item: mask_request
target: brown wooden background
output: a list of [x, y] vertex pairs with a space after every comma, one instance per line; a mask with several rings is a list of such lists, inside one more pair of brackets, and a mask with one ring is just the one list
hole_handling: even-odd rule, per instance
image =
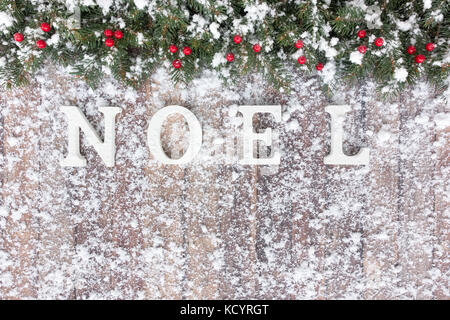
[[[82, 82], [49, 72], [26, 88], [2, 93], [0, 127], [1, 180], [0, 215], [0, 299], [32, 298], [83, 299], [235, 298], [318, 299], [352, 298], [367, 299], [449, 299], [449, 261], [448, 181], [449, 175], [448, 142], [450, 127], [435, 126], [435, 115], [449, 111], [444, 101], [434, 97], [433, 89], [426, 93], [411, 89], [404, 92], [392, 103], [376, 98], [373, 85], [345, 89], [339, 98], [353, 107], [346, 123], [346, 151], [352, 153], [362, 144], [371, 148], [371, 162], [368, 167], [326, 166], [322, 162], [329, 148], [329, 118], [323, 110], [329, 102], [315, 83], [305, 89], [301, 79], [292, 95], [283, 95], [256, 81], [250, 95], [225, 97], [222, 90], [167, 90], [163, 80], [153, 79], [139, 91], [137, 100], [130, 102], [123, 95], [126, 89], [117, 89], [120, 94], [110, 95], [112, 87], [92, 92]], [[283, 111], [294, 100], [302, 107], [290, 109], [290, 119], [279, 126], [283, 155], [281, 164], [272, 174], [264, 175], [265, 167], [226, 164], [177, 166], [147, 165], [146, 126], [151, 115], [164, 105], [177, 104], [191, 108], [205, 128], [227, 129], [227, 106], [234, 104], [283, 104]], [[101, 131], [101, 117], [95, 112], [94, 101], [102, 95], [108, 103], [125, 109], [117, 119], [117, 155], [114, 169], [105, 168], [91, 147], [82, 146], [88, 161], [87, 168], [61, 168], [57, 161], [66, 148], [65, 122], [57, 107], [62, 104], [77, 105], [85, 110], [90, 121]], [[167, 140], [165, 145], [175, 153], [183, 148], [181, 143]], [[287, 130], [287, 121], [298, 121], [299, 130]], [[380, 141], [380, 131], [391, 132], [390, 139]], [[257, 126], [270, 125], [270, 119], [260, 118]]]

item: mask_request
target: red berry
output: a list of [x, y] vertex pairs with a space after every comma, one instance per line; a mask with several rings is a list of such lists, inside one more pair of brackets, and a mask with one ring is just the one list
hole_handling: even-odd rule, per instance
[[114, 37], [117, 39], [119, 39], [123, 38], [123, 34], [120, 30], [116, 30], [114, 33]]
[[362, 45], [358, 47], [358, 51], [363, 54], [365, 53], [367, 49], [366, 46]]
[[415, 53], [416, 52], [416, 48], [415, 47], [411, 45], [411, 47], [410, 45], [407, 49], [407, 53], [411, 55]]
[[112, 47], [114, 44], [114, 40], [112, 38], [109, 38], [105, 39], [105, 45], [108, 47]]
[[41, 27], [41, 30], [45, 32], [49, 32], [51, 28], [49, 24], [45, 22], [43, 23], [42, 23], [40, 27]]
[[107, 30], [104, 30], [104, 35], [109, 38], [113, 37], [113, 31], [109, 29], [105, 29]]
[[318, 70], [319, 71], [323, 69], [324, 65], [322, 63], [318, 63], [315, 67], [317, 71]]
[[357, 34], [358, 37], [360, 38], [364, 38], [366, 35], [366, 31], [364, 30], [359, 30]]
[[37, 47], [41, 49], [44, 49], [46, 46], [46, 42], [43, 40], [38, 40], [36, 43]]
[[233, 37], [233, 41], [237, 44], [241, 43], [242, 41], [242, 37], [240, 35], [236, 35]]
[[253, 47], [254, 52], [258, 53], [259, 52], [261, 51], [261, 46], [258, 44], [254, 44]]
[[304, 56], [300, 56], [298, 59], [298, 63], [302, 65], [306, 63], [306, 58]]
[[421, 54], [420, 54], [416, 56], [415, 59], [416, 63], [421, 63], [425, 61], [425, 56]]
[[425, 47], [427, 51], [431, 52], [432, 51], [434, 50], [435, 46], [433, 43], [427, 43]]
[[187, 46], [183, 48], [183, 52], [186, 56], [191, 54], [191, 50], [192, 51], [190, 47]]
[[169, 47], [169, 51], [172, 53], [174, 53], [178, 50], [177, 46], [173, 45], [170, 45]]
[[181, 61], [178, 59], [177, 59], [173, 61], [172, 64], [175, 69], [177, 69], [181, 67]]
[[381, 38], [376, 38], [374, 42], [375, 46], [380, 47], [384, 44], [384, 40]]
[[227, 61], [231, 62], [233, 61], [235, 57], [233, 53], [228, 53], [226, 56]]
[[25, 39], [24, 38], [23, 34], [19, 33], [15, 33], [14, 35], [14, 39], [18, 42], [21, 42]]
[[298, 49], [302, 48], [303, 46], [303, 41], [301, 40], [297, 40], [295, 43], [295, 47]]

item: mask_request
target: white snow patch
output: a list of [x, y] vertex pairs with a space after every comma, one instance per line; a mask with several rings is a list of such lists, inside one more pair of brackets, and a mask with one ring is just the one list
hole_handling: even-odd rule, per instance
[[396, 68], [394, 72], [394, 78], [399, 82], [405, 82], [407, 78], [408, 74], [408, 72], [405, 68], [401, 67], [400, 68]]
[[0, 217], [6, 217], [8, 216], [8, 212], [4, 206], [1, 206], [0, 209]]
[[262, 4], [247, 5], [244, 10], [247, 12], [246, 17], [249, 21], [251, 23], [263, 21], [265, 19], [266, 15], [270, 14], [273, 15], [274, 11], [265, 3], [260, 3]]
[[450, 127], [450, 113], [439, 113], [434, 116], [434, 121], [438, 130], [439, 129], [441, 130]]
[[413, 26], [416, 21], [416, 15], [411, 15], [407, 21], [398, 21], [396, 22], [397, 28], [401, 31], [405, 32], [411, 30]]
[[387, 142], [389, 141], [392, 135], [390, 131], [383, 127], [378, 133], [377, 136], [378, 141], [382, 143]]
[[423, 6], [424, 10], [430, 9], [432, 6], [432, 0], [423, 0]]
[[145, 8], [148, 4], [148, 1], [146, 0], [134, 0], [134, 2], [137, 8], [141, 10]]
[[321, 72], [319, 72], [321, 75], [322, 79], [325, 83], [330, 84], [334, 82], [335, 81], [336, 67], [335, 63], [332, 61], [328, 61], [330, 62], [327, 62]]
[[58, 44], [60, 37], [58, 33], [55, 33], [51, 38], [47, 40], [47, 45], [54, 45]]
[[211, 32], [214, 39], [219, 39], [220, 37], [219, 27], [220, 27], [218, 23], [214, 22], [210, 24], [209, 28]]
[[361, 65], [362, 64], [363, 54], [361, 52], [357, 51], [353, 51], [350, 55], [350, 61], [355, 64]]
[[112, 5], [113, 4], [113, 0], [96, 0], [97, 5], [101, 8], [102, 8], [103, 13], [106, 14], [109, 12], [110, 8]]
[[6, 12], [2, 11], [0, 11], [0, 27], [4, 27], [7, 28], [12, 26], [14, 22], [14, 18]]
[[217, 52], [214, 56], [212, 62], [212, 67], [215, 68], [222, 64], [226, 63], [227, 61], [225, 57], [225, 54], [220, 52]]

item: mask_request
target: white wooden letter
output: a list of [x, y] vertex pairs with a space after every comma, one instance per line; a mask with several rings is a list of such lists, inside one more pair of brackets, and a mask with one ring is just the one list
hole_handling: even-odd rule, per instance
[[369, 165], [369, 155], [370, 151], [369, 148], [361, 148], [357, 155], [352, 156], [348, 156], [343, 153], [343, 124], [345, 120], [345, 114], [352, 109], [347, 105], [330, 105], [325, 108], [326, 112], [330, 114], [331, 118], [331, 147], [329, 155], [324, 157], [324, 164], [337, 165]]
[[272, 157], [264, 158], [253, 158], [253, 142], [257, 140], [263, 141], [267, 147], [272, 147], [272, 129], [270, 128], [265, 129], [262, 133], [255, 133], [253, 129], [253, 115], [257, 113], [271, 113], [277, 122], [281, 121], [281, 105], [270, 105], [262, 106], [258, 106], [239, 106], [238, 111], [242, 113], [243, 117], [243, 157], [239, 162], [242, 164], [267, 165], [278, 165], [280, 162], [280, 154], [278, 150], [274, 151]]
[[[182, 106], [172, 105], [163, 108], [157, 112], [155, 114], [150, 121], [147, 136], [148, 142], [148, 146], [155, 159], [165, 164], [185, 164], [189, 162], [197, 155], [201, 148], [202, 142], [202, 128], [196, 116], [190, 111]], [[183, 115], [189, 127], [189, 146], [181, 158], [177, 159], [168, 158], [163, 149], [160, 141], [162, 125], [168, 116], [176, 113]]]
[[60, 161], [61, 166], [68, 166], [81, 167], [86, 166], [86, 160], [80, 153], [80, 129], [84, 132], [87, 140], [95, 149], [107, 167], [113, 167], [115, 163], [115, 116], [122, 111], [119, 107], [99, 107], [99, 111], [104, 114], [105, 128], [105, 138], [103, 143], [99, 136], [78, 107], [72, 106], [61, 106], [60, 110], [65, 113], [68, 121], [68, 156]]

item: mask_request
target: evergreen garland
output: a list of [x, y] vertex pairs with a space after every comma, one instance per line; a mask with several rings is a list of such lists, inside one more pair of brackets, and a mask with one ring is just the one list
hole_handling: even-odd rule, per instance
[[[339, 81], [358, 81], [365, 78], [375, 79], [383, 93], [394, 93], [422, 78], [445, 88], [448, 76], [450, 60], [449, 47], [449, 1], [445, 0], [404, 1], [400, 0], [306, 1], [209, 0], [167, 1], [82, 0], [78, 1], [0, 0], [0, 80], [7, 88], [25, 84], [47, 59], [66, 67], [74, 74], [94, 85], [98, 84], [104, 74], [109, 74], [131, 86], [138, 86], [161, 64], [169, 64], [173, 80], [187, 82], [204, 69], [216, 69], [228, 81], [249, 73], [261, 73], [277, 87], [287, 87], [291, 78], [301, 74], [317, 74], [322, 78], [325, 88], [332, 88]], [[110, 48], [105, 43], [105, 30], [120, 31], [124, 34], [120, 40], [112, 36], [113, 44]], [[181, 68], [175, 68], [170, 64], [178, 58], [181, 62]], [[234, 35], [240, 35], [243, 40], [237, 45], [233, 40]], [[38, 40], [45, 40], [45, 48], [41, 49], [36, 45]], [[47, 33], [40, 28], [44, 22], [51, 26]], [[373, 44], [378, 37], [384, 41], [379, 48]], [[407, 52], [407, 48], [413, 45], [416, 50], [413, 55]], [[182, 54], [183, 47], [190, 47], [190, 55]], [[261, 52], [254, 52], [253, 44], [261, 45]], [[228, 53], [234, 53], [234, 60], [230, 62], [226, 58]], [[298, 64], [297, 59], [301, 56], [307, 59], [304, 64]], [[428, 43], [435, 44], [432, 51], [425, 50]], [[417, 62], [418, 54], [426, 58], [421, 64]], [[175, 54], [169, 51], [171, 44], [177, 46]], [[360, 38], [357, 33], [363, 29], [367, 35]], [[299, 49], [295, 44], [300, 39], [304, 45]], [[321, 71], [316, 70], [319, 63], [324, 64]]]

